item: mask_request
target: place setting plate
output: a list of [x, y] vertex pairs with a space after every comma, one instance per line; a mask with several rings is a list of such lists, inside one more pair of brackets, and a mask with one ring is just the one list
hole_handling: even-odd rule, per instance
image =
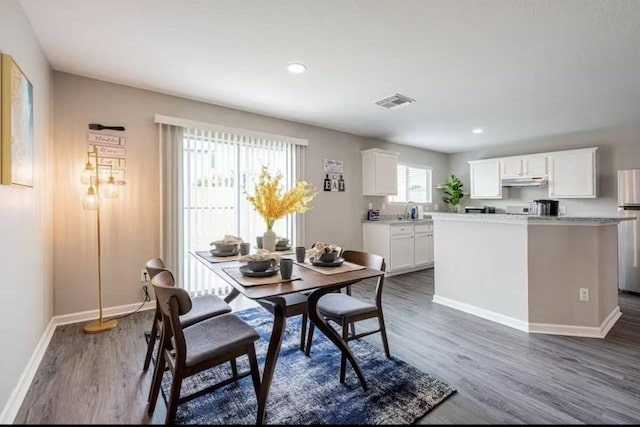
[[312, 265], [322, 267], [336, 267], [340, 266], [344, 263], [344, 259], [342, 257], [340, 257], [331, 262], [329, 262], [312, 259], [309, 260]]
[[226, 257], [235, 256], [239, 254], [239, 249], [236, 249], [232, 251], [228, 252], [219, 251], [215, 249], [212, 249], [209, 251], [212, 256], [219, 257]]
[[269, 277], [274, 275], [279, 272], [279, 266], [270, 267], [264, 271], [253, 271], [246, 265], [243, 266], [239, 267], [239, 271], [245, 276], [250, 277]]

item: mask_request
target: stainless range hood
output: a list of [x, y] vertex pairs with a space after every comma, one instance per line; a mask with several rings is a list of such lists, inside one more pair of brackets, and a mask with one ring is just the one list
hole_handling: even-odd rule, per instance
[[502, 187], [541, 187], [547, 184], [547, 176], [538, 176], [536, 177], [508, 177], [502, 178], [501, 183]]

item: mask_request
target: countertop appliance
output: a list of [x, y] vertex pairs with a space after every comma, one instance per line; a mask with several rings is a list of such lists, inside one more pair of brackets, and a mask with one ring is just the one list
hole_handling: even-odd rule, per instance
[[508, 206], [504, 209], [506, 214], [515, 215], [529, 215], [529, 207], [527, 206]]
[[[619, 289], [625, 291], [640, 293], [640, 222], [637, 218], [635, 221], [621, 221], [618, 227], [618, 247]], [[640, 169], [634, 169], [630, 170], [618, 170], [618, 208], [620, 216], [640, 217]]]
[[495, 207], [491, 206], [484, 206], [480, 207], [465, 207], [465, 213], [495, 213]]
[[546, 216], [558, 216], [559, 210], [559, 203], [557, 200], [539, 199], [535, 200], [529, 204], [529, 215]]

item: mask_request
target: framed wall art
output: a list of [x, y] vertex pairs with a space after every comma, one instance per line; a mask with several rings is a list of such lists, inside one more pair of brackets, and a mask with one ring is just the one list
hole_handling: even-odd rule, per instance
[[0, 60], [0, 183], [28, 187], [34, 187], [34, 148], [33, 87], [31, 83], [10, 55], [2, 54]]

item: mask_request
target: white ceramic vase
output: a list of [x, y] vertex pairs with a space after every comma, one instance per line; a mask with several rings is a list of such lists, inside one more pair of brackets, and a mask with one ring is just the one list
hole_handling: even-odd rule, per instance
[[269, 229], [263, 234], [263, 240], [262, 245], [263, 249], [269, 250], [270, 252], [274, 252], [276, 248], [276, 234], [273, 230]]

